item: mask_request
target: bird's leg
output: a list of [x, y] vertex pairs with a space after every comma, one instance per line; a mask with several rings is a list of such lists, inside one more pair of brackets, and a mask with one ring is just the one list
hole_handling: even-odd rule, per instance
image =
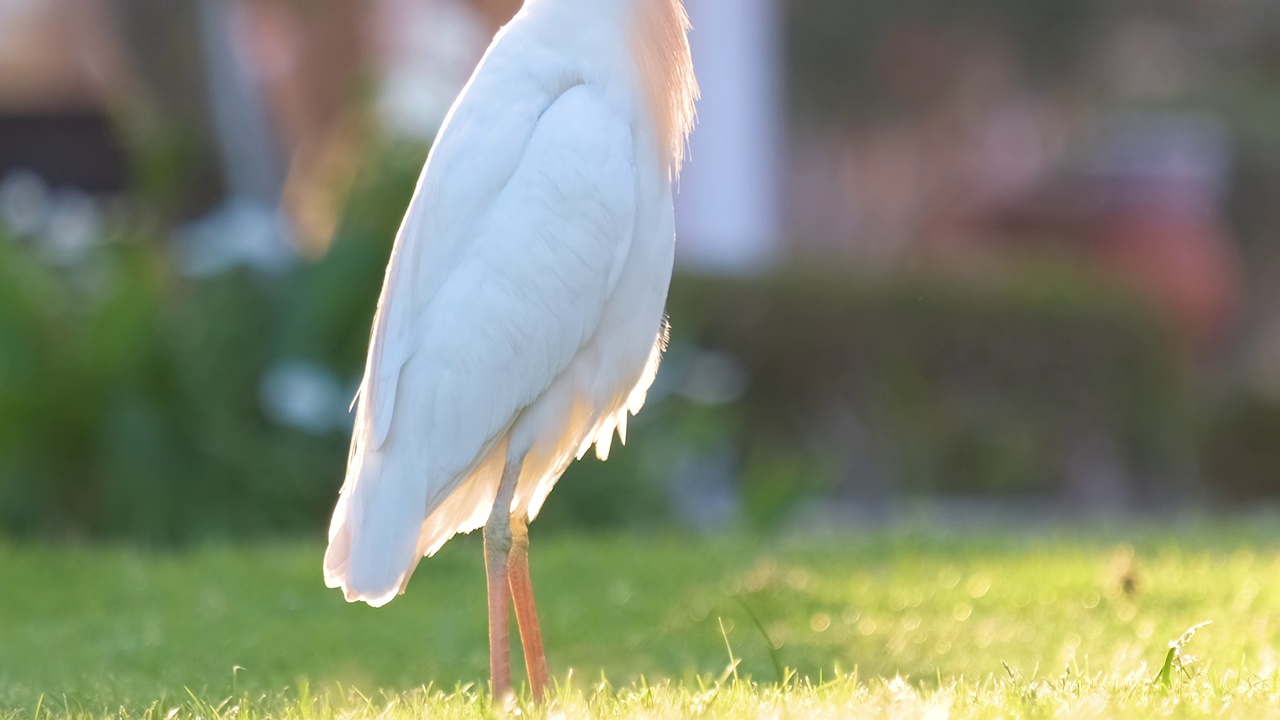
[[520, 463], [508, 463], [504, 469], [490, 516], [484, 528], [484, 543], [486, 555], [487, 586], [489, 621], [491, 683], [494, 700], [501, 703], [511, 691], [508, 561], [512, 545], [511, 506], [520, 468]]
[[528, 533], [526, 518], [511, 515], [510, 522], [512, 541], [510, 556], [510, 566], [509, 583], [525, 659], [526, 669], [532, 694], [535, 700], [542, 700], [545, 696], [549, 681], [547, 666], [536, 610], [528, 562]]

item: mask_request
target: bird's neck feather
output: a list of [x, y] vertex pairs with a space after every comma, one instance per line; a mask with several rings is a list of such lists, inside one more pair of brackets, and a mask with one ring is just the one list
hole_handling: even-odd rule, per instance
[[689, 21], [681, 0], [633, 0], [634, 21], [631, 25], [631, 50], [643, 88], [646, 104], [654, 122], [656, 140], [673, 177], [678, 174], [684, 157], [685, 142], [695, 120], [694, 103], [698, 96], [698, 88], [693, 69], [688, 37]]

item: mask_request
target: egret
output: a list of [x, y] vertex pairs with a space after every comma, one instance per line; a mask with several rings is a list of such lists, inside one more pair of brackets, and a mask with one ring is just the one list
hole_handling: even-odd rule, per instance
[[606, 460], [615, 431], [625, 443], [627, 419], [643, 405], [668, 337], [664, 310], [674, 258], [673, 184], [679, 173], [698, 93], [687, 37], [689, 23], [681, 0], [527, 0], [514, 18], [500, 30], [443, 123], [395, 240], [374, 319], [363, 381], [358, 392], [348, 468], [331, 523], [323, 570], [327, 586], [342, 588], [346, 599], [380, 607], [402, 592], [416, 566], [454, 535], [483, 527], [487, 582], [491, 683], [495, 699], [510, 693], [509, 612], [514, 608], [532, 694], [542, 698], [549, 679], [529, 576], [527, 527], [566, 467], [593, 447]]

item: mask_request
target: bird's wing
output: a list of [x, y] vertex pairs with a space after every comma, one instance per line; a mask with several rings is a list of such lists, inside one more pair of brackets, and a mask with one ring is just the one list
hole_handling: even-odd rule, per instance
[[586, 85], [576, 85], [563, 92], [538, 117], [507, 178], [470, 180], [478, 186], [494, 185], [491, 202], [478, 210], [472, 231], [461, 247], [429, 248], [440, 222], [461, 222], [431, 217], [431, 203], [441, 202], [425, 172], [388, 269], [358, 407], [348, 474], [331, 529], [325, 575], [332, 585], [343, 585], [349, 598], [381, 603], [390, 599], [417, 561], [417, 539], [426, 513], [455, 489], [523, 410], [541, 395], [596, 332], [602, 310], [622, 269], [630, 246], [636, 211], [636, 182], [630, 125]]
[[558, 93], [507, 100], [499, 83], [469, 85], [443, 124], [396, 237], [374, 319], [365, 373], [355, 404], [372, 431], [372, 447], [381, 447], [389, 432], [401, 369], [422, 343], [426, 325], [421, 320], [445, 282], [467, 252], [472, 251], [481, 228], [522, 161], [540, 117], [550, 107]]

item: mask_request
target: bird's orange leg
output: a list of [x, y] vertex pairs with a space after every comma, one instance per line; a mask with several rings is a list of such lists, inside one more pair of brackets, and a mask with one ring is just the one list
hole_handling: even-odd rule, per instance
[[519, 464], [508, 464], [504, 471], [490, 516], [484, 528], [484, 543], [486, 555], [487, 588], [489, 620], [491, 683], [494, 701], [503, 702], [511, 692], [508, 561], [512, 545], [511, 504], [518, 478]]
[[533, 697], [537, 701], [544, 699], [549, 683], [547, 665], [535, 606], [534, 597], [528, 562], [528, 533], [526, 520], [512, 515], [511, 520], [512, 546], [510, 553], [510, 563], [509, 582], [525, 659], [526, 668]]

